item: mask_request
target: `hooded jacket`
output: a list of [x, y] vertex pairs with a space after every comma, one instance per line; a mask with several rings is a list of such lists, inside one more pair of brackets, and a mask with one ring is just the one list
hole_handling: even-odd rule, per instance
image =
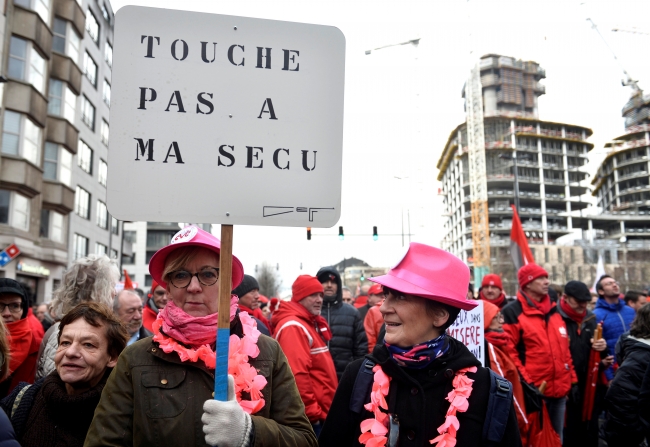
[[330, 408], [338, 382], [334, 365], [325, 341], [306, 308], [298, 303], [288, 302], [282, 302], [274, 315], [274, 324], [273, 335], [280, 345], [286, 356], [296, 381], [297, 387], [304, 404], [307, 417], [313, 423], [324, 421]]
[[547, 385], [544, 395], [548, 397], [558, 398], [567, 396], [573, 383], [577, 382], [570, 351], [566, 326], [555, 303], [551, 302], [549, 312], [545, 314], [520, 290], [517, 295], [517, 300], [507, 305], [502, 311], [504, 318], [504, 331], [509, 334], [508, 347], [509, 352], [513, 353], [512, 358], [521, 376], [527, 383], [531, 383], [538, 387], [546, 380]]
[[368, 353], [367, 338], [361, 317], [354, 307], [342, 301], [342, 283], [339, 272], [333, 267], [324, 267], [319, 270], [316, 276], [318, 278], [325, 273], [331, 274], [335, 277], [337, 285], [337, 294], [330, 297], [324, 296], [323, 306], [321, 314], [326, 320], [331, 330], [333, 336], [328, 345], [336, 369], [337, 377], [340, 379], [348, 364], [357, 359], [362, 358]]
[[[476, 373], [467, 373], [467, 377], [474, 380], [467, 411], [456, 413], [460, 426], [457, 434], [457, 447], [479, 447], [487, 445], [481, 439], [486, 415], [490, 389], [490, 376], [487, 369], [481, 367], [479, 362], [461, 342], [449, 337], [449, 349], [447, 353], [433, 361], [429, 366], [419, 370], [400, 367], [392, 359], [385, 345], [377, 345], [372, 354], [366, 356], [381, 366], [383, 371], [391, 378], [388, 395], [386, 399], [389, 413], [399, 416], [399, 446], [430, 446], [429, 440], [438, 436], [437, 428], [443, 424], [450, 404], [445, 398], [453, 388], [452, 384], [456, 371], [463, 368], [474, 366], [478, 368]], [[375, 417], [365, 409], [359, 414], [350, 411], [350, 400], [353, 394], [354, 384], [364, 360], [360, 359], [352, 363], [345, 372], [337, 390], [330, 412], [319, 437], [319, 447], [354, 447], [361, 446], [358, 440], [361, 433], [360, 424], [364, 420]], [[511, 407], [504, 437], [501, 443], [492, 446], [521, 446], [515, 410]]]
[[643, 427], [638, 416], [641, 410], [639, 406], [639, 398], [644, 377], [650, 363], [650, 339], [638, 339], [630, 335], [621, 339], [622, 351], [626, 354], [610, 385], [605, 398], [607, 413], [607, 420], [605, 426], [605, 438], [608, 442], [615, 441], [615, 445], [623, 445], [636, 446], [643, 440], [644, 434]]
[[153, 299], [149, 298], [146, 303], [143, 309], [142, 315], [143, 325], [147, 330], [151, 332], [153, 331], [152, 326], [153, 323], [156, 319], [159, 311], [153, 301]]
[[[619, 363], [615, 353], [616, 342], [623, 333], [630, 330], [630, 326], [635, 316], [635, 311], [630, 307], [626, 305], [622, 299], [619, 299], [617, 303], [613, 304], [608, 303], [604, 297], [600, 296], [596, 304], [594, 311], [596, 318], [596, 322], [602, 322], [603, 334], [603, 338], [605, 338], [609, 352], [615, 356], [614, 361]], [[607, 379], [612, 380], [614, 376], [614, 368], [611, 367], [604, 371]]]

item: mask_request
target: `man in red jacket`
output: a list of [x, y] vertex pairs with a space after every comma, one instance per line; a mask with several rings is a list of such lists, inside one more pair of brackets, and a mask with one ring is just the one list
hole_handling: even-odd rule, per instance
[[159, 312], [161, 310], [165, 307], [168, 301], [169, 297], [164, 287], [160, 286], [154, 279], [149, 293], [147, 296], [147, 301], [143, 309], [142, 315], [143, 319], [143, 327], [152, 333], [152, 324], [156, 319]]
[[283, 301], [273, 316], [273, 335], [283, 349], [295, 378], [299, 392], [305, 406], [305, 412], [313, 426], [317, 436], [330, 408], [338, 383], [335, 367], [326, 342], [331, 339], [331, 332], [324, 318], [320, 316], [323, 302], [323, 287], [317, 278], [307, 275], [300, 275], [292, 286], [292, 295], [291, 302]]
[[562, 438], [566, 401], [569, 392], [577, 392], [577, 377], [572, 363], [566, 326], [555, 303], [551, 301], [548, 292], [549, 283], [548, 274], [543, 268], [535, 264], [527, 264], [518, 271], [518, 278], [520, 289], [517, 294], [517, 299], [502, 310], [504, 317], [504, 331], [509, 334], [508, 351], [515, 353], [513, 360], [523, 380], [538, 388], [545, 382], [544, 400], [554, 429]]
[[488, 274], [483, 277], [481, 288], [479, 292], [479, 298], [495, 305], [500, 309], [502, 309], [508, 304], [503, 288], [500, 276], [495, 274]]

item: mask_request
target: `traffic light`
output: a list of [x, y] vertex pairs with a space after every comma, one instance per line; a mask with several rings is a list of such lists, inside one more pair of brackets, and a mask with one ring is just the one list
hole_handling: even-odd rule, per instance
[[376, 241], [378, 240], [378, 235], [377, 226], [373, 226], [373, 240]]
[[365, 273], [362, 271], [360, 278], [360, 282], [361, 280], [362, 282], [365, 281]]
[[307, 240], [311, 240], [311, 227], [307, 227]]
[[341, 226], [339, 226], [339, 240], [343, 241], [344, 239], [344, 234], [343, 227]]

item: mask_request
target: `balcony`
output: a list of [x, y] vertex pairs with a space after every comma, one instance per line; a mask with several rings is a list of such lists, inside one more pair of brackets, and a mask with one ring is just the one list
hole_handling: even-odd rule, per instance
[[77, 95], [79, 95], [81, 91], [81, 85], [82, 73], [79, 67], [67, 56], [54, 52], [52, 55], [52, 60], [50, 76], [57, 79], [64, 81], [68, 84], [73, 92]]
[[14, 11], [13, 18], [8, 19], [12, 24], [12, 34], [31, 40], [38, 49], [40, 53], [44, 55], [46, 59], [50, 59], [52, 44], [52, 34], [49, 28], [35, 11], [25, 9], [19, 5], [14, 4]]
[[64, 146], [73, 154], [77, 153], [78, 138], [79, 132], [73, 125], [66, 120], [66, 119], [50, 115], [47, 118], [46, 140], [52, 142], [60, 144]]
[[47, 99], [41, 94], [30, 84], [15, 80], [9, 80], [5, 85], [5, 90], [4, 94], [5, 100], [5, 108], [26, 114], [36, 123], [41, 127], [45, 127], [47, 115]]
[[76, 30], [78, 35], [84, 36], [85, 24], [85, 17], [82, 7], [74, 0], [54, 0], [54, 14], [72, 23]]
[[47, 180], [44, 180], [43, 185], [42, 197], [43, 203], [48, 205], [48, 208], [52, 209], [64, 215], [68, 214], [74, 209], [75, 191], [63, 184], [59, 182]]
[[0, 166], [0, 187], [4, 189], [12, 189], [30, 198], [34, 197], [40, 193], [42, 189], [43, 178], [43, 171], [39, 168], [24, 159], [5, 154], [3, 154]]

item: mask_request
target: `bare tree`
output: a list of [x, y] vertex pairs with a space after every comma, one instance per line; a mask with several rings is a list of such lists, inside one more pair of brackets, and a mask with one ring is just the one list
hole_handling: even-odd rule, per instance
[[264, 295], [270, 298], [276, 296], [281, 284], [281, 280], [276, 270], [271, 265], [264, 261], [259, 268], [257, 274], [257, 279], [260, 286], [260, 294]]

